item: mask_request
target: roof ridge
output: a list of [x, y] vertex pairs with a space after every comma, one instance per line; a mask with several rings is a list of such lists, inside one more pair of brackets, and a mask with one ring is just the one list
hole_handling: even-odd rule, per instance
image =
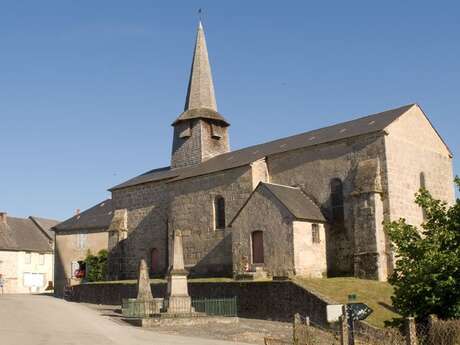
[[[261, 158], [306, 147], [312, 147], [325, 144], [382, 131], [416, 104], [412, 103], [406, 105], [372, 114], [355, 118], [351, 120], [337, 123], [284, 137], [245, 147], [232, 151], [217, 155], [203, 162], [196, 166], [173, 169], [156, 175], [149, 176], [149, 172], [143, 174], [128, 180], [109, 189], [113, 190], [145, 183], [167, 179], [171, 182], [230, 169], [246, 165]], [[150, 174], [155, 174], [152, 169]], [[370, 122], [365, 120], [372, 118]], [[345, 128], [336, 128], [341, 126]]]
[[298, 187], [290, 186], [282, 184], [275, 183], [271, 182], [265, 182], [261, 181], [260, 183], [267, 185], [271, 185], [284, 187], [294, 189], [301, 191], [302, 190]]
[[238, 150], [227, 152], [221, 155], [225, 155], [239, 152], [240, 151], [252, 148], [258, 146], [276, 142], [277, 141], [283, 140], [307, 134], [313, 132], [326, 129], [360, 120], [364, 119], [391, 111], [396, 111], [406, 107], [409, 108], [417, 104], [413, 103], [414, 104], [410, 104], [392, 109], [388, 109], [384, 111], [354, 118], [354, 119], [336, 123], [322, 127], [295, 134], [284, 137], [277, 139], [272, 140], [238, 149]]

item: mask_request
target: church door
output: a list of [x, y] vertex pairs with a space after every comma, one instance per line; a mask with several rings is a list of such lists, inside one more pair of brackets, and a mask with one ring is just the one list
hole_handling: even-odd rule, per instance
[[261, 231], [254, 231], [252, 234], [252, 254], [253, 264], [263, 264], [264, 262], [264, 253], [263, 236], [263, 232]]
[[153, 274], [157, 273], [161, 273], [159, 271], [159, 251], [157, 248], [153, 248], [151, 252], [151, 271]]

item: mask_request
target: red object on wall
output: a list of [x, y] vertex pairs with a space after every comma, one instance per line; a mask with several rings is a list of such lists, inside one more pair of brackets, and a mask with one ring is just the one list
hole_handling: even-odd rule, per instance
[[159, 251], [157, 248], [153, 248], [151, 251], [151, 272], [155, 274], [156, 273], [160, 273], [159, 270]]

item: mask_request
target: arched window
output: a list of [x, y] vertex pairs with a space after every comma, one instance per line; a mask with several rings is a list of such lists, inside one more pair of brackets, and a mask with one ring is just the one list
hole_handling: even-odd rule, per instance
[[151, 251], [151, 263], [150, 267], [152, 274], [160, 273], [159, 272], [159, 251], [157, 248], [153, 248]]
[[[425, 173], [423, 172], [422, 171], [419, 175], [420, 189], [426, 189], [426, 184]], [[427, 219], [427, 215], [426, 211], [422, 206], [422, 213], [423, 221], [426, 221]]]
[[214, 218], [215, 229], [225, 229], [226, 225], [225, 212], [225, 199], [221, 196], [217, 196], [214, 201]]
[[426, 184], [425, 173], [423, 172], [422, 171], [419, 175], [420, 185], [420, 189], [426, 189]]
[[257, 230], [259, 231], [256, 231], [252, 232], [251, 236], [252, 248], [252, 263], [255, 264], [263, 264], [264, 262], [264, 250], [263, 235], [263, 231]]
[[343, 187], [342, 182], [339, 178], [335, 178], [330, 181], [331, 195], [332, 218], [334, 224], [344, 224], [344, 214], [343, 191]]

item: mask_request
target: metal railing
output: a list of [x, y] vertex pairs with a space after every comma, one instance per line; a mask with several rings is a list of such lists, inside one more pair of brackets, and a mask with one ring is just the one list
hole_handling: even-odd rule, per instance
[[200, 313], [204, 313], [207, 315], [220, 316], [233, 317], [237, 317], [237, 300], [236, 296], [231, 298], [227, 298], [211, 299], [206, 298], [204, 299], [192, 299], [192, 306], [196, 312]]
[[[177, 314], [186, 314], [191, 317], [198, 316], [212, 316], [237, 317], [237, 300], [236, 296], [231, 298], [206, 298], [202, 299], [192, 298], [191, 303], [192, 308], [190, 311], [190, 300], [181, 302], [180, 300], [174, 300], [174, 309], [178, 311]], [[136, 299], [122, 299], [122, 316], [127, 317], [146, 318], [166, 312], [168, 309], [168, 301], [161, 298], [155, 298], [157, 299], [146, 301], [140, 301]], [[188, 304], [188, 310], [186, 311], [186, 304]], [[181, 303], [185, 304], [181, 307]]]
[[163, 299], [161, 298], [145, 301], [138, 300], [136, 299], [130, 298], [128, 299], [122, 299], [122, 315], [125, 317], [139, 317], [143, 318], [153, 316], [151, 315], [159, 314], [163, 308]]

